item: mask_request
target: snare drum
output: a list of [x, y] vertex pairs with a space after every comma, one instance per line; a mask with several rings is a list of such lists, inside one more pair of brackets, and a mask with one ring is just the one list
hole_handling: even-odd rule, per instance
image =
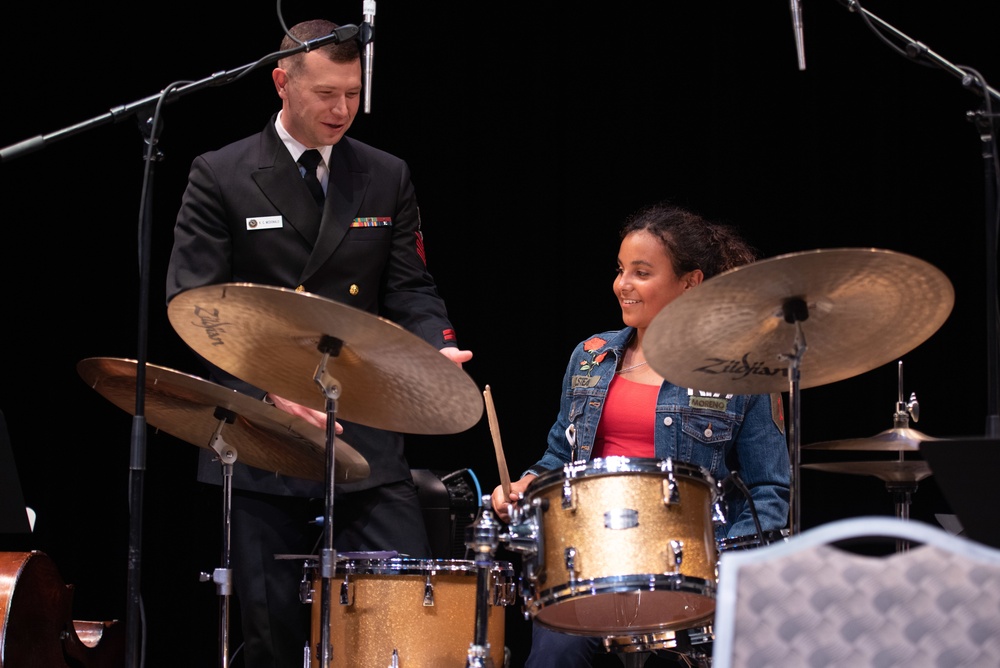
[[[470, 647], [475, 639], [478, 568], [473, 561], [400, 558], [374, 559], [338, 559], [335, 578], [331, 578], [330, 619], [331, 666], [336, 668], [377, 667], [393, 665], [393, 651], [397, 651], [398, 665], [408, 668], [436, 668], [465, 665]], [[494, 666], [504, 666], [505, 606], [514, 603], [516, 588], [513, 569], [509, 562], [493, 562], [489, 579], [487, 643]], [[320, 659], [322, 597], [320, 576], [313, 577], [311, 666], [318, 668]]]
[[580, 635], [621, 635], [692, 627], [710, 622], [714, 616], [717, 575], [717, 550], [712, 519], [713, 508], [719, 497], [718, 486], [705, 469], [673, 461], [622, 457], [610, 457], [585, 463], [570, 464], [539, 476], [528, 486], [511, 519], [512, 548], [525, 552], [522, 588], [526, 611], [540, 624], [554, 630]]

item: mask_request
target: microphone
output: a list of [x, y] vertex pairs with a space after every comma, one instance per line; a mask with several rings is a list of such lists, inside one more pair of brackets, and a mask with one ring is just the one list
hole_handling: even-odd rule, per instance
[[806, 67], [804, 45], [802, 14], [801, 0], [790, 0], [790, 5], [798, 62], [799, 71], [804, 71]]
[[364, 46], [364, 60], [363, 64], [364, 76], [363, 88], [364, 92], [364, 113], [370, 113], [371, 105], [371, 91], [373, 67], [373, 33], [376, 9], [376, 0], [364, 0], [363, 7], [362, 42]]
[[339, 44], [355, 37], [359, 34], [360, 30], [358, 26], [351, 24], [340, 26], [331, 31], [330, 35], [335, 36], [332, 40], [325, 38], [316, 38], [305, 43], [307, 47], [316, 48], [311, 46], [320, 41], [324, 45], [330, 43]]

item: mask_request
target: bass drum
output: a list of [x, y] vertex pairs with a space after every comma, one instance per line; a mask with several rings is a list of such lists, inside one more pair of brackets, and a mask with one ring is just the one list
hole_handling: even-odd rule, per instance
[[717, 547], [714, 535], [713, 510], [719, 496], [718, 486], [705, 469], [669, 460], [610, 457], [565, 466], [541, 475], [529, 485], [511, 520], [512, 547], [525, 552], [522, 590], [526, 609], [536, 622], [551, 629], [578, 635], [612, 636], [688, 628], [710, 623], [714, 616], [717, 575]]
[[[395, 651], [399, 666], [407, 668], [441, 668], [445, 666], [464, 666], [475, 637], [478, 568], [473, 561], [405, 558], [372, 559], [338, 558], [335, 578], [331, 578], [330, 619], [331, 666], [335, 668], [381, 667], [393, 665]], [[492, 562], [487, 597], [489, 606], [487, 636], [492, 666], [505, 666], [505, 607], [516, 599], [516, 585], [512, 565], [507, 562]], [[312, 625], [311, 667], [320, 667], [322, 579], [314, 575], [312, 595]]]

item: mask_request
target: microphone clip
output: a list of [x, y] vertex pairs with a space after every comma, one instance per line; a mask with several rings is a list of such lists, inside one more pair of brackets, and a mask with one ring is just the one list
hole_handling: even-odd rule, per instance
[[374, 29], [372, 25], [367, 20], [361, 24], [358, 36], [359, 43], [363, 47], [372, 42]]

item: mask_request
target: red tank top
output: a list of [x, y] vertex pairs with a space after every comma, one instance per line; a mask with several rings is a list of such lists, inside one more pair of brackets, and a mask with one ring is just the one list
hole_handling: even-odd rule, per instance
[[660, 386], [637, 383], [616, 375], [610, 383], [600, 421], [596, 432], [593, 457], [626, 456], [631, 457], [654, 458], [655, 407]]

